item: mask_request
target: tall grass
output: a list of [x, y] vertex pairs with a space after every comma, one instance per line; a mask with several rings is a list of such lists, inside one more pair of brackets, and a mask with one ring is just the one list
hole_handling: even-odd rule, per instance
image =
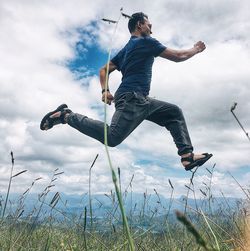
[[[91, 178], [90, 180], [89, 193], [90, 199], [83, 203], [82, 212], [75, 214], [68, 213], [68, 205], [61, 194], [56, 189], [56, 181], [63, 173], [56, 169], [53, 173], [48, 184], [38, 196], [33, 209], [29, 211], [24, 207], [33, 186], [40, 178], [35, 179], [22, 195], [17, 200], [18, 204], [9, 199], [12, 183], [10, 178], [4, 200], [2, 198], [0, 229], [0, 250], [61, 250], [129, 250], [128, 239], [122, 223], [122, 215], [117, 209], [119, 202], [113, 191], [105, 196], [111, 199], [108, 206], [97, 200], [91, 193]], [[200, 192], [200, 188], [195, 188], [195, 173], [193, 173], [187, 187], [187, 195], [184, 201], [176, 200], [174, 196], [174, 184], [169, 180], [169, 187], [171, 194], [169, 204], [165, 205], [156, 189], [154, 190], [157, 200], [154, 206], [150, 202], [151, 196], [146, 190], [141, 204], [136, 201], [132, 203], [127, 218], [130, 225], [130, 230], [135, 250], [153, 251], [158, 250], [166, 251], [181, 250], [189, 251], [200, 250], [222, 250], [247, 250], [246, 243], [246, 233], [249, 229], [249, 222], [245, 219], [249, 214], [249, 191], [241, 186], [248, 195], [244, 201], [238, 204], [237, 208], [230, 206], [225, 196], [225, 202], [220, 209], [212, 210], [215, 200], [211, 200], [213, 182], [209, 181], [208, 190], [204, 190], [202, 194], [204, 203], [198, 203], [195, 192]], [[130, 199], [133, 198], [133, 175], [123, 194], [120, 192], [121, 198], [125, 203], [130, 190]], [[96, 202], [100, 208], [106, 208], [105, 218], [95, 218], [96, 208]], [[11, 158], [11, 176], [18, 183], [18, 177], [25, 172], [21, 171], [13, 176], [14, 164], [12, 153]], [[177, 213], [177, 222], [173, 212], [176, 203], [182, 204], [183, 211]], [[196, 202], [193, 208], [189, 203], [191, 193]], [[118, 170], [119, 178], [119, 189], [121, 190], [122, 173]], [[92, 214], [87, 210], [92, 209]], [[95, 163], [96, 157], [91, 166]], [[234, 184], [238, 186], [238, 181]], [[209, 198], [206, 196], [210, 193]]]

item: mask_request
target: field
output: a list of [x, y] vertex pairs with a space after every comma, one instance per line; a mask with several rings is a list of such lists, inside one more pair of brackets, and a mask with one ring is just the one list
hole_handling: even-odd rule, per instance
[[[214, 198], [212, 193], [211, 184], [207, 184], [206, 190], [201, 190], [204, 197], [200, 199], [195, 199], [195, 194], [199, 188], [194, 187], [195, 171], [193, 174], [187, 187], [187, 194], [179, 201], [172, 196], [166, 203], [155, 189], [154, 201], [149, 202], [153, 197], [145, 192], [142, 196], [141, 202], [127, 203], [133, 195], [132, 186], [132, 180], [122, 194], [118, 188], [121, 180], [118, 169], [118, 180], [113, 172], [113, 178], [117, 191], [104, 195], [109, 201], [108, 205], [91, 195], [91, 186], [89, 186], [89, 192], [83, 200], [82, 207], [75, 211], [69, 210], [68, 203], [60, 193], [55, 191], [54, 183], [57, 177], [62, 174], [57, 169], [53, 174], [50, 182], [36, 198], [32, 208], [27, 208], [26, 205], [29, 199], [31, 188], [35, 185], [36, 179], [25, 192], [14, 199], [10, 199], [10, 191], [12, 180], [26, 171], [13, 175], [14, 159], [12, 154], [12, 167], [7, 194], [2, 195], [0, 207], [1, 218], [0, 223], [0, 250], [22, 251], [35, 250], [75, 250], [93, 250], [97, 251], [106, 250], [134, 250], [149, 251], [160, 250], [164, 251], [227, 250], [248, 250], [246, 233], [250, 230], [248, 222], [250, 194], [248, 189], [243, 188], [235, 179], [235, 185], [240, 187], [245, 198], [233, 201], [226, 197]], [[173, 193], [174, 187], [169, 179], [169, 187]], [[212, 177], [215, 165], [208, 171]], [[173, 210], [177, 202], [180, 206], [178, 210]], [[101, 209], [103, 214], [99, 213]]]

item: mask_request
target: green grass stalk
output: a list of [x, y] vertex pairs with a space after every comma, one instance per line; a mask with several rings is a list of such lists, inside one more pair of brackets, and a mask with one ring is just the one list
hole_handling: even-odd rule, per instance
[[84, 212], [84, 225], [83, 232], [84, 242], [84, 246], [86, 251], [88, 250], [87, 246], [86, 233], [87, 219], [87, 207], [85, 207]]
[[93, 216], [92, 203], [91, 188], [91, 172], [94, 165], [99, 155], [97, 154], [89, 170], [89, 203], [90, 215], [91, 227], [92, 229], [93, 223]]
[[190, 233], [194, 236], [197, 243], [198, 244], [201, 246], [207, 251], [212, 250], [210, 249], [209, 249], [206, 242], [200, 234], [193, 225], [187, 218], [184, 214], [178, 211], [176, 211], [176, 215], [178, 220], [185, 226]]
[[200, 210], [202, 215], [206, 223], [214, 238], [216, 243], [217, 250], [220, 251], [220, 249], [218, 241], [216, 235], [215, 236], [214, 232], [211, 227], [207, 220], [206, 216], [205, 215], [201, 209]]
[[208, 189], [209, 195], [208, 193], [209, 208], [211, 214], [212, 212], [211, 202], [212, 194], [211, 195], [212, 182], [214, 169], [216, 165], [215, 163], [212, 168], [212, 171], [208, 172], [210, 173], [210, 179]]
[[[121, 193], [118, 186], [117, 182], [117, 178], [113, 167], [112, 164], [108, 148], [107, 131], [107, 95], [105, 95], [104, 110], [104, 143], [107, 156], [112, 175], [112, 180], [114, 185], [120, 208], [124, 226], [128, 240], [129, 246], [130, 251], [134, 251], [135, 249], [134, 245], [130, 231], [123, 204], [122, 199]], [[106, 90], [108, 89], [109, 66], [109, 64], [111, 52], [111, 47], [109, 50], [107, 63], [106, 68], [105, 91]], [[121, 13], [120, 16], [116, 24], [113, 36], [112, 37], [113, 40], [113, 38], [116, 32], [117, 26], [121, 16]], [[110, 44], [112, 45], [112, 40], [111, 42]]]
[[8, 201], [10, 191], [12, 180], [13, 176], [12, 178], [14, 166], [14, 158], [12, 150], [10, 154], [11, 156], [11, 163], [12, 163], [10, 176], [8, 186], [8, 188], [5, 201], [2, 215], [2, 219], [3, 221], [4, 217]]

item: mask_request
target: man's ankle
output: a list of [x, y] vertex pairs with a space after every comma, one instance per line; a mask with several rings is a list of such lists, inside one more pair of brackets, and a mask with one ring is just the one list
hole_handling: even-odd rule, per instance
[[71, 113], [66, 113], [64, 117], [65, 124], [66, 123], [68, 123], [68, 117], [70, 114]]
[[188, 153], [182, 154], [181, 157], [184, 158], [188, 157], [193, 153], [190, 152]]

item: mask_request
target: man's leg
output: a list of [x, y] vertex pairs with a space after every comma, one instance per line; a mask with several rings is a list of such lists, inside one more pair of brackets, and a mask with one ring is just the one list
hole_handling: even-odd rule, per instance
[[182, 157], [181, 161], [186, 170], [190, 170], [197, 166], [203, 165], [206, 161], [212, 157], [212, 154], [205, 153], [203, 154], [193, 154], [193, 147], [189, 135], [185, 120], [183, 114], [181, 110], [178, 106], [165, 102], [149, 98], [148, 99], [150, 102], [150, 106], [149, 115], [146, 119], [153, 122], [165, 127], [169, 130], [178, 149], [178, 154]]
[[[110, 126], [107, 126], [107, 140], [109, 146], [113, 147], [121, 143], [140, 123], [144, 120], [148, 113], [147, 114], [149, 103], [146, 99], [142, 102], [138, 101], [134, 93], [126, 93], [116, 100], [115, 104], [116, 110], [112, 118]], [[104, 123], [100, 121], [91, 119], [86, 116], [76, 113], [72, 113], [68, 115], [66, 120], [68, 124], [78, 130], [84, 134], [96, 139], [102, 143], [104, 143]]]
[[190, 153], [193, 151], [193, 147], [190, 138], [185, 120], [183, 114], [181, 110], [178, 106], [165, 102], [150, 98], [148, 98], [150, 102], [150, 108], [149, 115], [146, 119], [164, 127], [169, 130], [178, 149], [178, 154], [181, 155], [188, 153]]

